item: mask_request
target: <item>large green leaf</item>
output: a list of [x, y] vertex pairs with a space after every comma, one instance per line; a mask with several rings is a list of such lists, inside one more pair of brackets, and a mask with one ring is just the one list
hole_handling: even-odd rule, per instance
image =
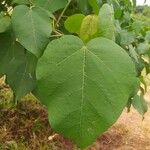
[[37, 6], [39, 6], [52, 12], [54, 12], [60, 9], [65, 7], [67, 4], [68, 0], [31, 0], [33, 3], [34, 4]]
[[16, 100], [18, 100], [24, 96], [28, 93], [32, 91], [35, 86], [35, 69], [37, 61], [37, 59], [34, 55], [30, 53], [25, 51], [23, 47], [18, 43], [14, 41], [9, 33], [4, 33], [6, 34], [0, 34], [0, 73], [1, 75], [6, 74], [7, 76], [7, 82], [11, 87], [14, 91]]
[[106, 38], [113, 40], [115, 39], [115, 30], [114, 19], [114, 15], [113, 8], [108, 4], [104, 4], [100, 10], [99, 15], [99, 29], [100, 35]]
[[15, 8], [12, 15], [12, 21], [13, 29], [15, 33], [16, 37], [21, 44], [29, 51], [38, 57], [41, 56], [49, 41], [49, 38], [52, 31], [51, 22], [49, 14], [45, 11], [39, 8], [35, 7], [30, 8], [26, 6], [22, 5], [16, 7]]
[[86, 46], [78, 37], [72, 36], [64, 36], [61, 38], [50, 42], [44, 54], [40, 59], [37, 66], [37, 88], [35, 92], [42, 102], [47, 105], [48, 109], [50, 123], [53, 129], [76, 142], [81, 148], [83, 148], [91, 144], [96, 138], [100, 134], [107, 130], [117, 119], [126, 105], [130, 94], [133, 90], [135, 85], [137, 82], [135, 70], [133, 63], [125, 51], [113, 42], [104, 38], [98, 38], [91, 40]]

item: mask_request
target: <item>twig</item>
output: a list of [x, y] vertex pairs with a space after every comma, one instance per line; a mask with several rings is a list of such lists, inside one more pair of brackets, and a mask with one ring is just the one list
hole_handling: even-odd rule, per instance
[[58, 18], [56, 24], [56, 26], [57, 28], [60, 21], [63, 16], [63, 15], [68, 7], [71, 1], [72, 0], [68, 0], [68, 2], [62, 12]]

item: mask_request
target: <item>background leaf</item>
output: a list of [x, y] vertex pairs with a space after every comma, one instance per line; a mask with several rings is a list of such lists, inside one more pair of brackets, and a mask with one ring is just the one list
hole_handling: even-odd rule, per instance
[[77, 0], [79, 7], [82, 13], [86, 15], [90, 13], [91, 9], [90, 5], [88, 1], [89, 0]]
[[2, 75], [6, 74], [7, 78], [7, 82], [13, 90], [14, 91], [16, 100], [19, 100], [24, 96], [33, 90], [35, 86], [35, 71], [37, 60], [37, 58], [32, 54], [28, 52], [26, 52], [24, 48], [17, 42], [15, 42], [10, 33], [2, 33], [4, 34], [0, 34], [0, 74]]
[[150, 51], [150, 45], [147, 43], [142, 43], [138, 44], [137, 48], [137, 52], [140, 54], [145, 54], [149, 49]]
[[122, 46], [126, 46], [132, 44], [134, 42], [135, 38], [135, 34], [133, 32], [129, 32], [125, 30], [121, 30], [120, 34], [119, 32], [119, 37], [118, 37], [120, 41], [120, 45]]
[[51, 20], [49, 14], [45, 11], [39, 8], [35, 7], [30, 8], [24, 5], [22, 5], [15, 7], [15, 8], [12, 15], [12, 24], [15, 35], [18, 40], [25, 48], [36, 56], [39, 57], [41, 56], [49, 41], [49, 38], [51, 34], [52, 30], [51, 24]]
[[31, 1], [29, 0], [13, 0], [12, 3], [13, 4], [30, 4]]
[[0, 14], [0, 33], [7, 31], [10, 27], [11, 23], [11, 20], [9, 16], [5, 16], [2, 14]]
[[143, 117], [146, 112], [147, 112], [148, 108], [147, 103], [145, 101], [143, 96], [136, 95], [136, 97], [135, 95], [132, 101], [132, 104], [135, 109], [136, 109]]
[[104, 4], [101, 8], [99, 14], [99, 30], [100, 36], [102, 36], [109, 39], [114, 40], [115, 40], [115, 33], [114, 18], [114, 13], [112, 7], [108, 4]]
[[98, 4], [98, 1], [96, 0], [88, 0], [88, 1], [91, 6], [93, 10], [94, 14], [98, 15], [100, 7]]
[[35, 6], [39, 6], [43, 8], [52, 12], [54, 12], [60, 9], [65, 7], [67, 4], [68, 0], [32, 0], [32, 1]]

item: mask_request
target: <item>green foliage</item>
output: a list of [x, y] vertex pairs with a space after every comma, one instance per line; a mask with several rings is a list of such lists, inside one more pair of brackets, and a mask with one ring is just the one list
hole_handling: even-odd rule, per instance
[[[146, 85], [144, 77], [149, 75], [150, 71], [150, 29], [146, 24], [137, 19], [137, 14], [130, 15], [135, 9], [136, 1], [124, 0], [57, 0], [5, 0], [0, 2], [0, 76], [6, 75], [7, 79], [6, 81], [14, 91], [14, 96], [16, 101], [20, 100], [25, 95], [32, 92], [47, 106], [49, 114], [49, 120], [53, 129], [76, 142], [82, 148], [84, 148], [92, 143], [96, 138], [100, 134], [107, 130], [118, 118], [126, 104], [132, 104], [143, 116], [146, 110], [145, 104], [141, 101], [142, 97], [135, 96], [139, 91], [143, 96], [146, 91]], [[143, 77], [142, 71], [144, 69], [147, 71]], [[67, 33], [72, 35], [64, 35]]]
[[150, 42], [150, 31], [147, 31], [146, 34], [145, 39], [149, 44]]
[[120, 34], [119, 32], [120, 45], [125, 46], [127, 46], [133, 43], [135, 39], [135, 36], [133, 32], [129, 32], [125, 30], [121, 30]]
[[148, 50], [149, 52], [149, 49], [150, 45], [146, 43], [140, 43], [137, 48], [137, 52], [140, 54], [145, 54]]
[[145, 25], [150, 26], [150, 7], [148, 6], [138, 6], [136, 9], [136, 10], [133, 16], [135, 18], [138, 20], [142, 21]]

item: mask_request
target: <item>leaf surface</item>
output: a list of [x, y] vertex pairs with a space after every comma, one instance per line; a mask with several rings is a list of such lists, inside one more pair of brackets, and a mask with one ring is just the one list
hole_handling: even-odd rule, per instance
[[114, 15], [113, 8], [108, 4], [104, 4], [100, 10], [99, 15], [99, 28], [100, 32], [99, 30], [100, 35], [106, 38], [113, 40], [115, 40], [115, 32], [114, 19]]
[[65, 7], [68, 1], [69, 0], [32, 0], [35, 5], [35, 6], [39, 6], [43, 8], [52, 12], [54, 12], [60, 9]]
[[0, 33], [2, 33], [8, 30], [10, 26], [11, 22], [11, 21], [10, 17], [6, 16], [5, 16], [2, 14], [0, 14]]
[[107, 130], [118, 118], [126, 104], [131, 93], [138, 81], [136, 77], [135, 67], [130, 58], [124, 50], [113, 42], [104, 38], [97, 38], [92, 40], [85, 45], [78, 37], [72, 36], [64, 36], [61, 38], [50, 42], [43, 56], [39, 60], [36, 73], [37, 77], [37, 88], [35, 92], [41, 101], [48, 106], [49, 120], [53, 129], [76, 142], [81, 148], [84, 148], [92, 143], [96, 138], [100, 134]]
[[91, 39], [97, 36], [98, 34], [98, 16], [94, 15], [89, 15], [85, 17], [82, 22], [80, 30], [80, 38], [85, 42], [87, 42]]
[[132, 102], [133, 107], [134, 107], [143, 117], [144, 115], [147, 111], [148, 110], [148, 106], [143, 96], [135, 95]]
[[94, 13], [97, 15], [98, 15], [100, 7], [98, 4], [98, 0], [88, 0], [89, 3], [92, 8]]
[[67, 18], [67, 19], [64, 24], [66, 29], [71, 33], [73, 33], [80, 34], [80, 30], [82, 22], [85, 17], [83, 14], [76, 14], [74, 15], [73, 15]]
[[6, 74], [7, 78], [7, 82], [13, 90], [14, 91], [16, 100], [19, 100], [24, 96], [33, 90], [35, 86], [35, 71], [37, 60], [37, 59], [34, 55], [30, 53], [25, 51], [25, 50], [19, 43], [14, 41], [9, 33], [4, 33], [6, 34], [0, 34], [0, 74], [2, 75]]
[[79, 7], [82, 13], [87, 15], [87, 13], [88, 15], [91, 10], [90, 5], [88, 1], [89, 0], [77, 0]]
[[25, 5], [30, 4], [31, 1], [29, 0], [12, 0], [12, 4], [14, 4]]
[[16, 7], [15, 8], [12, 15], [12, 21], [13, 29], [15, 33], [16, 37], [21, 44], [22, 45], [29, 51], [38, 57], [40, 57], [41, 56], [49, 41], [49, 37], [50, 37], [52, 31], [51, 22], [49, 14], [45, 11], [39, 8], [35, 7], [30, 8], [26, 6], [22, 5]]

